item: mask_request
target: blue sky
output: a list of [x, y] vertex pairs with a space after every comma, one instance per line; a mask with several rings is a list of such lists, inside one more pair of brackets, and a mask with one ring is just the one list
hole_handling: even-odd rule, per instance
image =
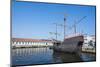
[[[55, 25], [52, 24], [54, 23], [63, 24], [64, 20], [63, 22], [64, 14], [68, 15], [65, 17], [67, 18], [66, 25], [69, 26], [73, 25], [75, 21], [77, 21], [81, 19], [82, 17], [87, 16], [87, 17], [78, 24], [77, 25], [77, 32], [79, 32], [79, 33], [83, 31], [84, 34], [94, 35], [95, 33], [95, 6], [84, 6], [76, 5], [54, 4], [43, 3], [29, 2], [17, 2], [13, 1], [12, 4], [12, 37], [25, 38], [29, 38], [42, 39], [55, 38], [55, 35], [50, 35], [49, 32], [55, 32]], [[63, 29], [62, 27], [58, 27], [59, 30], [57, 31], [62, 35], [57, 38], [62, 39], [63, 39]], [[68, 35], [73, 33], [73, 29], [70, 29], [66, 28], [66, 35]]]

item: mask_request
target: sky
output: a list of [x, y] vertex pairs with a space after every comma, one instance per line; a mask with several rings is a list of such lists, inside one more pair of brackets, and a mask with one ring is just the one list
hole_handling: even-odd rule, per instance
[[[30, 2], [25, 2], [13, 1], [12, 4], [12, 37], [21, 38], [27, 38], [42, 39], [46, 39], [55, 38], [55, 35], [51, 34], [48, 33], [50, 32], [54, 32], [56, 31], [56, 27], [54, 23], [61, 24], [65, 23], [64, 22], [64, 15], [66, 15], [66, 35], [69, 35], [74, 33], [73, 27], [72, 29], [69, 29], [69, 27], [73, 25], [75, 22], [75, 21], [77, 22], [85, 16], [87, 17], [83, 19], [80, 23], [76, 25], [77, 27], [77, 33], [81, 33], [91, 35], [95, 35], [95, 13], [96, 9], [95, 6], [86, 6], [80, 5], [64, 4], [54, 4], [46, 3]], [[59, 26], [58, 26], [57, 30], [59, 31], [57, 32], [61, 34], [58, 37], [59, 40], [63, 39], [63, 27]]]

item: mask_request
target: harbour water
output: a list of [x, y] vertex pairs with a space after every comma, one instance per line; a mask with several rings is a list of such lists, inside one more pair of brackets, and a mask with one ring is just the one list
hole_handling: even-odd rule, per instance
[[15, 48], [17, 49], [12, 49], [12, 59], [11, 57], [12, 62], [11, 60], [13, 66], [27, 65], [31, 65], [44, 64], [48, 64], [61, 63], [65, 63], [78, 62], [93, 61], [97, 60], [96, 59], [96, 55], [95, 54], [87, 53], [81, 53], [80, 56], [76, 54], [65, 53], [61, 52], [57, 52], [53, 51], [54, 50], [47, 47], [43, 47], [45, 48], [17, 48], [19, 49]]

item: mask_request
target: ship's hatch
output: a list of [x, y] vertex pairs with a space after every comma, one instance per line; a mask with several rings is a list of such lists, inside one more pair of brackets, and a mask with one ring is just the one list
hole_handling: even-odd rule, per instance
[[83, 42], [81, 41], [79, 42], [78, 43], [78, 47], [83, 45]]
[[54, 45], [58, 46], [62, 43], [59, 42], [55, 42]]
[[81, 41], [79, 41], [77, 47], [78, 47], [78, 51], [81, 51], [82, 49], [83, 42]]

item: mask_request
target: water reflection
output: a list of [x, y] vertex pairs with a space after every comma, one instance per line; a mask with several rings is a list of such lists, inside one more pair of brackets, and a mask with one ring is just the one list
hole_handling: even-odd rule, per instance
[[[52, 61], [52, 57], [53, 51], [48, 48], [23, 48], [21, 49], [13, 49], [12, 52], [12, 64], [15, 65], [21, 65], [34, 64], [41, 64], [53, 62]], [[49, 62], [49, 61], [50, 61], [51, 62]]]
[[18, 49], [12, 49], [12, 64], [15, 65], [28, 65], [33, 64], [31, 65], [38, 64], [45, 64], [54, 63], [58, 63], [73, 62], [88, 61], [94, 61], [95, 59], [95, 55], [94, 54], [82, 53], [81, 52], [81, 56], [80, 56], [76, 54], [63, 53], [59, 52], [55, 52], [51, 49], [47, 48], [20, 48]]
[[82, 61], [82, 60], [78, 54], [63, 53], [59, 52], [54, 52], [53, 54], [54, 62], [56, 62], [60, 63], [58, 62], [63, 63], [61, 62], [65, 63], [66, 61], [66, 63], [73, 62], [78, 62]]

